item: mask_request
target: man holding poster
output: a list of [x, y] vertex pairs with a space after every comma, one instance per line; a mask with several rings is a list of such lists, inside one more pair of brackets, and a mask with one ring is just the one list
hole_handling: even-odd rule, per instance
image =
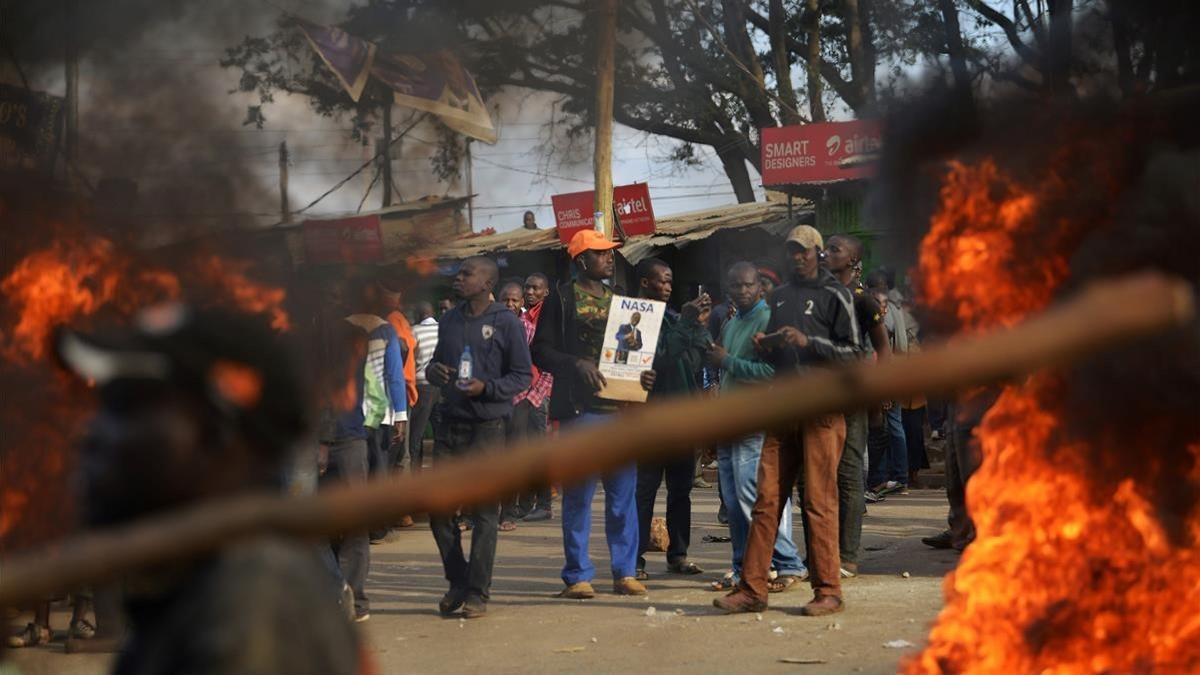
[[[602, 397], [611, 380], [600, 368], [605, 351], [616, 352], [615, 327], [609, 336], [609, 314], [616, 296], [604, 282], [613, 276], [615, 243], [592, 229], [577, 231], [567, 248], [577, 270], [576, 279], [560, 285], [545, 301], [530, 348], [535, 366], [552, 374], [556, 383], [551, 393], [550, 416], [564, 425], [585, 424], [607, 421], [619, 408], [618, 400]], [[605, 489], [605, 530], [612, 563], [613, 589], [619, 595], [645, 595], [645, 587], [635, 579], [639, 538], [636, 502], [637, 466], [628, 465], [599, 478]], [[596, 594], [590, 582], [596, 573], [587, 551], [591, 528], [591, 505], [598, 478], [592, 478], [574, 486], [564, 487], [562, 510], [565, 564], [561, 575], [566, 587], [559, 597], [578, 599], [592, 598]], [[604, 363], [605, 368], [637, 368], [635, 382], [643, 394], [653, 388], [655, 380], [651, 359], [644, 367]], [[643, 318], [638, 329], [649, 339], [649, 328]], [[634, 359], [640, 353], [631, 349], [626, 359]]]

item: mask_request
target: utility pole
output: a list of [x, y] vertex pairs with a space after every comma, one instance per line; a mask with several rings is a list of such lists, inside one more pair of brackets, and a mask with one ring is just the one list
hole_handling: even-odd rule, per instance
[[280, 202], [281, 218], [283, 223], [287, 224], [291, 224], [291, 215], [288, 196], [288, 165], [289, 155], [285, 139], [279, 144], [279, 168]]
[[465, 153], [467, 181], [466, 191], [468, 199], [468, 221], [472, 231], [474, 231], [473, 210], [473, 164], [471, 150], [473, 138], [467, 137], [465, 141], [466, 148]]
[[391, 89], [387, 89], [384, 98], [382, 121], [383, 130], [382, 149], [382, 176], [383, 186], [382, 207], [388, 207], [392, 205], [392, 177], [391, 154], [392, 132], [392, 121], [391, 117], [393, 102]]
[[613, 232], [613, 217], [612, 140], [614, 93], [615, 47], [618, 0], [600, 0], [598, 11], [599, 29], [597, 43], [597, 83], [596, 87], [594, 173], [595, 193], [593, 210], [603, 213], [605, 235], [611, 237]]

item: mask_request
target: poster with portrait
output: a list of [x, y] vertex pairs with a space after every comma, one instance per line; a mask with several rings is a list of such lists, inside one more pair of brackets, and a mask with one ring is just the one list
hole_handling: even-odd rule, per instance
[[652, 369], [660, 331], [666, 307], [664, 302], [616, 295], [612, 300], [598, 367], [607, 380], [607, 385], [597, 394], [601, 397], [612, 400], [644, 402], [648, 393], [640, 385], [641, 372]]

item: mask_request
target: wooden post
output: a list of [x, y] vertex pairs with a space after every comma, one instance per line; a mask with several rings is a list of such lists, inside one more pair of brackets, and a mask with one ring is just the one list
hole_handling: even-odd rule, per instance
[[611, 237], [613, 233], [612, 194], [613, 190], [612, 167], [613, 92], [614, 88], [616, 27], [618, 0], [600, 0], [598, 9], [599, 25], [597, 40], [597, 74], [595, 120], [594, 180], [595, 186], [594, 210], [603, 213], [605, 235]]
[[390, 88], [386, 93], [384, 102], [382, 119], [383, 135], [380, 161], [382, 161], [382, 179], [383, 183], [382, 206], [387, 207], [392, 204], [392, 173], [390, 148], [392, 139], [392, 130], [391, 111], [393, 103]]
[[283, 223], [291, 223], [291, 215], [288, 194], [288, 165], [289, 157], [286, 140], [280, 143], [279, 150], [279, 173], [280, 201], [281, 219]]
[[473, 207], [473, 200], [474, 196], [473, 189], [473, 165], [471, 149], [473, 139], [467, 136], [465, 143], [466, 181], [467, 179], [466, 191], [468, 202], [468, 223], [472, 232], [474, 232]]

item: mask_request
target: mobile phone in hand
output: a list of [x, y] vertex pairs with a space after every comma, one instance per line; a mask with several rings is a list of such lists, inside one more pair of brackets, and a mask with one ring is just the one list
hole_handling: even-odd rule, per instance
[[758, 344], [762, 347], [769, 348], [776, 348], [785, 344], [785, 337], [781, 331], [776, 331], [776, 332], [765, 334], [759, 338]]

